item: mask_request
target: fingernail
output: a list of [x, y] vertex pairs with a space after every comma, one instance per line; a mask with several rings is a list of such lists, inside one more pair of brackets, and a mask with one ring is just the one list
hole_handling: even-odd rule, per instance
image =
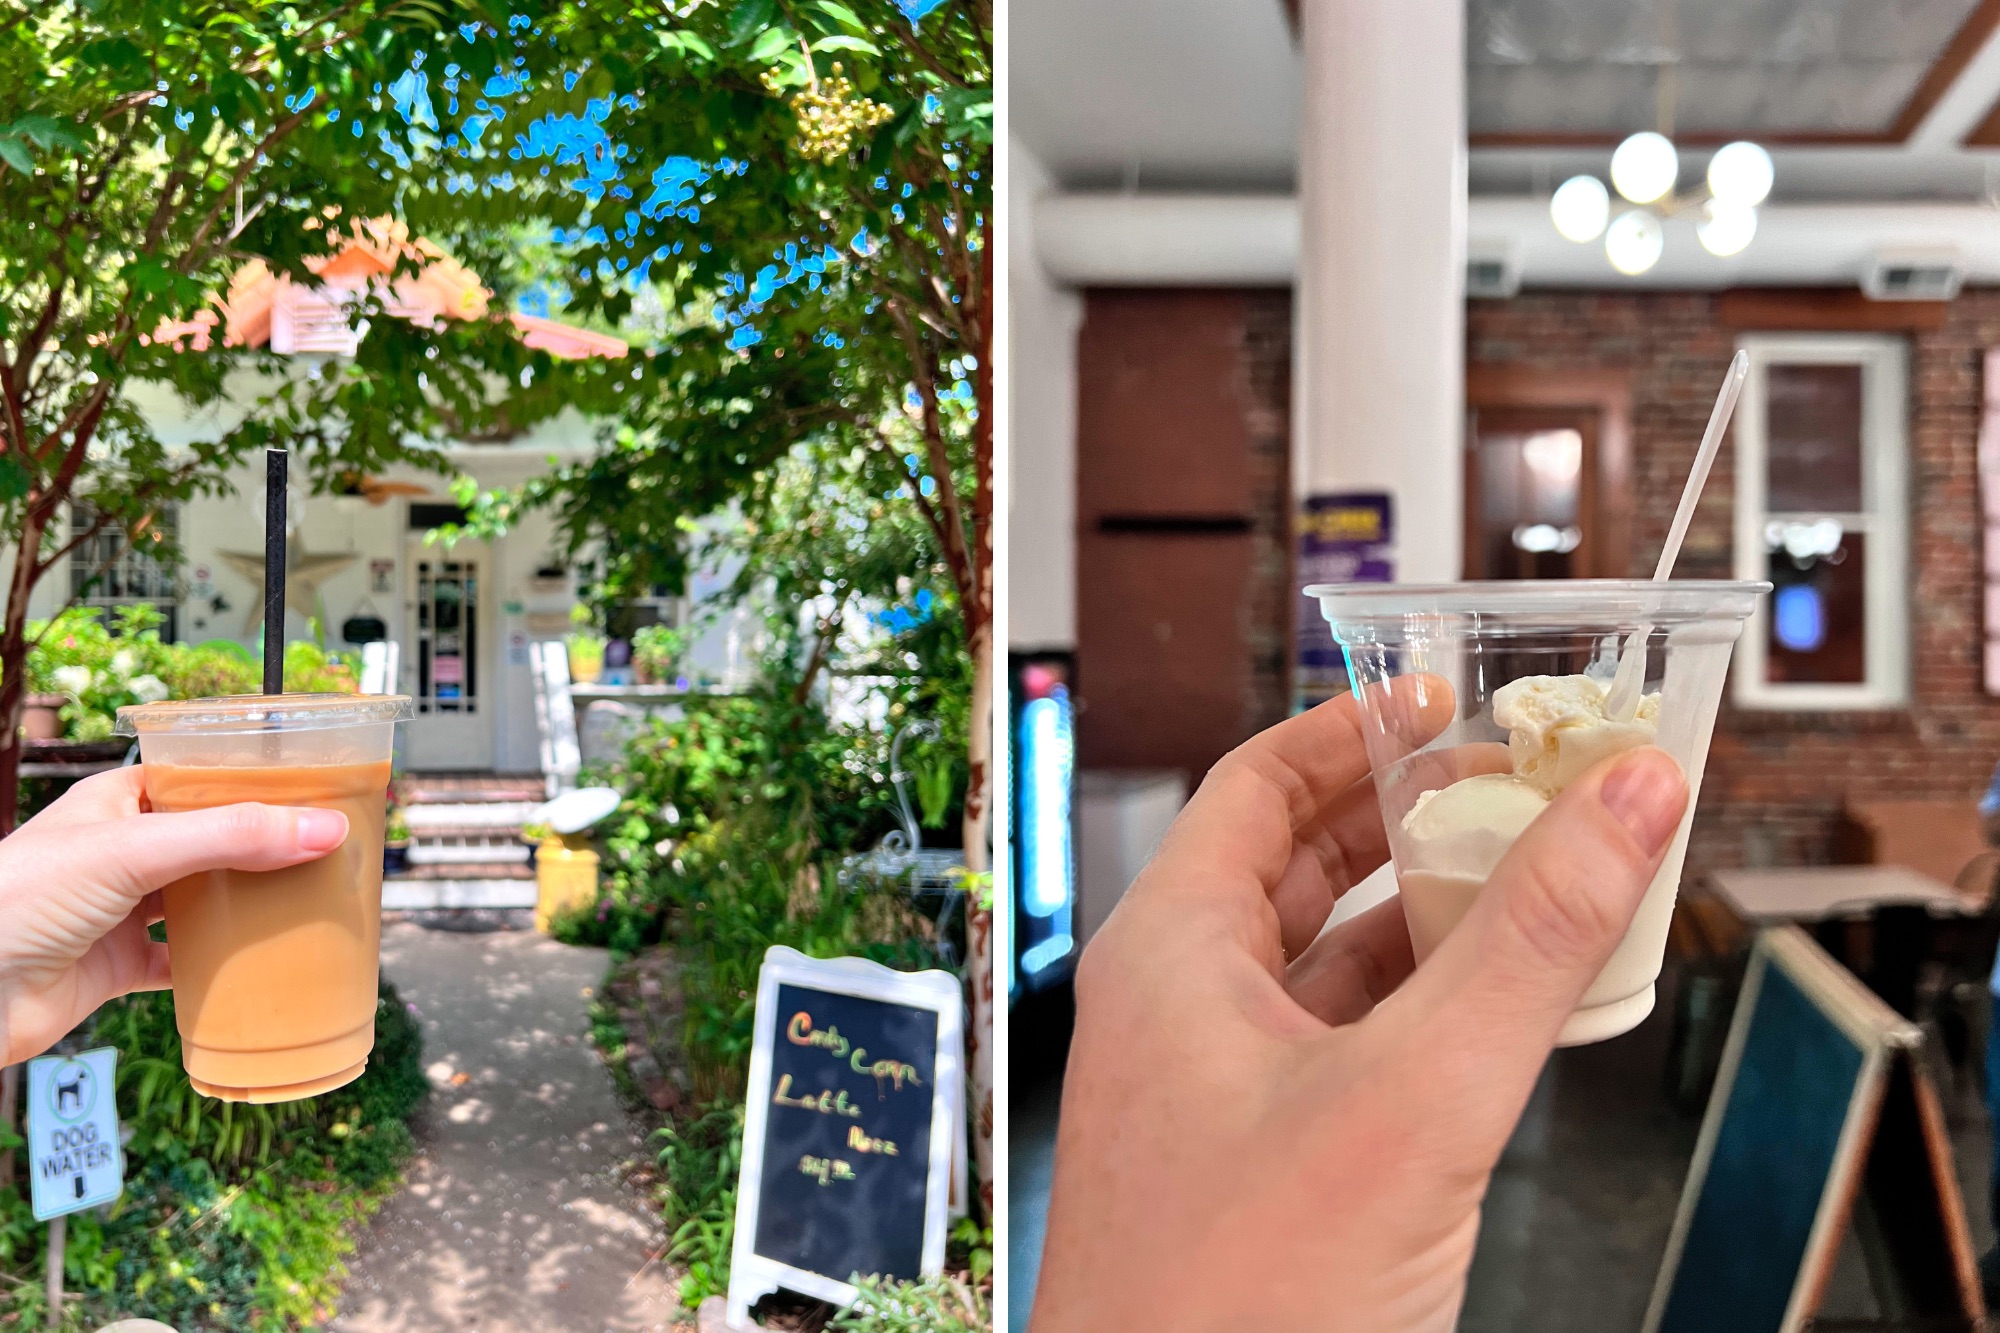
[[299, 810], [297, 824], [297, 836], [302, 850], [314, 853], [326, 853], [339, 846], [347, 836], [348, 822], [340, 811], [312, 808]]
[[1600, 789], [1600, 800], [1649, 856], [1659, 854], [1676, 830], [1685, 806], [1686, 782], [1677, 763], [1661, 750], [1648, 748], [1630, 754], [1606, 777]]

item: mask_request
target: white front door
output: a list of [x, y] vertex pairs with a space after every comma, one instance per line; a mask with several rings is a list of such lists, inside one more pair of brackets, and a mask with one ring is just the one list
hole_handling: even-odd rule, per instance
[[486, 642], [489, 620], [484, 596], [494, 560], [485, 543], [463, 541], [451, 548], [424, 545], [420, 537], [411, 537], [405, 563], [408, 574], [408, 625], [402, 653], [402, 672], [415, 712], [407, 733], [406, 766], [414, 771], [489, 770], [493, 762], [494, 719], [491, 711], [499, 692], [491, 686]]

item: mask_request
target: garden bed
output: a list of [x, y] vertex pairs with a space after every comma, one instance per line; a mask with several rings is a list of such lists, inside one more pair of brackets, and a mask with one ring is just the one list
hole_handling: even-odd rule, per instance
[[[64, 1330], [89, 1330], [121, 1317], [155, 1318], [185, 1333], [275, 1333], [314, 1326], [332, 1310], [359, 1227], [395, 1188], [412, 1146], [408, 1122], [426, 1094], [417, 1021], [385, 980], [378, 1001], [375, 1047], [363, 1077], [321, 1097], [269, 1107], [224, 1103], [194, 1094], [183, 1072], [169, 993], [135, 995], [105, 1006], [75, 1035], [77, 1049], [111, 1044], [119, 1049], [118, 1099], [128, 1129], [125, 1194], [117, 1203], [70, 1216], [67, 1231]], [[47, 1227], [33, 1220], [25, 1194], [0, 1187], [0, 1329], [42, 1329], [46, 1315], [42, 1282]]]

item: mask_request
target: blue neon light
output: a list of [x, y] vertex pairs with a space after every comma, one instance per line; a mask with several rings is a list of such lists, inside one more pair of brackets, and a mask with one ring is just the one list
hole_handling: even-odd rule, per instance
[[1019, 722], [1023, 870], [1022, 907], [1032, 917], [1048, 917], [1068, 907], [1073, 897], [1071, 839], [1070, 782], [1075, 754], [1066, 688], [1057, 685], [1048, 696], [1026, 703]]
[[1810, 652], [1819, 649], [1825, 642], [1827, 631], [1824, 601], [1818, 589], [1810, 585], [1801, 584], [1784, 587], [1777, 592], [1775, 600], [1775, 632], [1780, 645], [1795, 652]]

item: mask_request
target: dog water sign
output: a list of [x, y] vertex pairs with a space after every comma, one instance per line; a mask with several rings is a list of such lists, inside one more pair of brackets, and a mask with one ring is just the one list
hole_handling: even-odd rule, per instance
[[33, 1214], [39, 1221], [115, 1201], [121, 1195], [123, 1163], [115, 1101], [115, 1048], [102, 1048], [71, 1056], [48, 1056], [29, 1061], [27, 1131]]

